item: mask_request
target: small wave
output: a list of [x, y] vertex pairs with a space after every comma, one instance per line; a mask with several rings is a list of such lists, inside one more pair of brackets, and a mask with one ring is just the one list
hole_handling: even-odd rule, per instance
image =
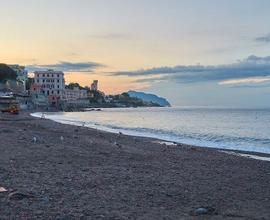
[[[92, 117], [74, 117], [82, 115], [80, 113], [72, 114], [42, 113], [38, 113], [33, 113], [32, 116], [36, 117], [40, 117], [44, 114], [47, 119], [50, 119], [60, 123], [81, 126], [86, 126], [92, 128], [114, 133], [120, 132], [127, 135], [147, 137], [154, 138], [166, 141], [198, 146], [203, 147], [237, 150], [241, 150], [255, 152], [270, 153], [270, 139], [268, 138], [247, 137], [242, 134], [237, 137], [236, 132], [230, 132], [233, 134], [229, 134], [228, 129], [223, 132], [227, 134], [224, 136], [222, 131], [216, 132], [213, 129], [209, 131], [209, 129], [205, 128], [199, 130], [193, 129], [183, 129], [179, 131], [166, 128], [164, 129], [157, 128], [155, 123], [152, 128], [148, 127], [147, 128], [142, 126], [129, 127], [127, 122], [123, 127], [121, 123], [112, 124], [118, 119], [111, 115], [108, 121], [108, 111], [106, 116], [106, 112], [98, 113], [89, 113]], [[131, 114], [131, 118], [136, 113], [135, 109]], [[185, 126], [189, 123], [181, 123], [181, 126]], [[124, 112], [125, 115], [130, 113]], [[103, 116], [107, 117], [106, 121]], [[114, 114], [117, 110], [113, 110]], [[143, 115], [143, 118], [148, 118]], [[196, 133], [192, 130], [198, 131]], [[195, 120], [198, 120], [197, 116]], [[98, 116], [99, 118], [93, 117]]]

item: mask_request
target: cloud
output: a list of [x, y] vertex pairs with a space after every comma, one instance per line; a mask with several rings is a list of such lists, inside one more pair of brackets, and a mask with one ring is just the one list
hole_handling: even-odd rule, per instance
[[218, 83], [221, 85], [225, 85], [242, 84], [255, 84], [259, 83], [270, 82], [270, 76], [268, 77], [255, 77], [247, 78], [237, 79], [225, 80]]
[[94, 62], [70, 62], [62, 61], [60, 62], [55, 64], [39, 65], [29, 65], [28, 64], [27, 69], [31, 72], [39, 70], [43, 70], [52, 69], [60, 71], [69, 72], [83, 72], [87, 73], [92, 72], [96, 69], [100, 67], [103, 67], [104, 65]]
[[140, 78], [135, 80], [138, 82], [148, 82], [148, 83], [157, 81], [157, 76], [159, 81], [172, 81], [180, 83], [193, 83], [197, 82], [218, 81], [247, 78], [254, 77], [270, 77], [270, 56], [264, 57], [260, 57], [252, 55], [244, 59], [231, 64], [221, 65], [211, 65], [207, 66], [199, 65], [191, 65], [187, 66], [181, 65], [170, 67], [167, 66], [163, 67], [157, 67], [149, 69], [144, 69], [133, 71], [122, 71], [110, 73], [110, 75], [117, 76], [126, 76]]
[[267, 35], [255, 38], [255, 41], [265, 43], [270, 43], [270, 34]]

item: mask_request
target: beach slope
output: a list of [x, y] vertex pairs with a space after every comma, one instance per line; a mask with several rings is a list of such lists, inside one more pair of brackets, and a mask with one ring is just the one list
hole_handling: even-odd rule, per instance
[[113, 134], [91, 129], [59, 124], [50, 120], [32, 118], [27, 113], [16, 116], [0, 115], [0, 219], [157, 219], [270, 219], [270, 162], [251, 159], [224, 153], [214, 149], [209, 149], [183, 145], [171, 145], [159, 144], [152, 139], [126, 136], [119, 134]]

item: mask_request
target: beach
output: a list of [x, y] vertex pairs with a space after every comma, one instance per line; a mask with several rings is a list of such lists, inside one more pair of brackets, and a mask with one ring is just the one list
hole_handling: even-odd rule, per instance
[[127, 136], [122, 134], [115, 134], [93, 129], [60, 124], [49, 120], [31, 117], [28, 112], [17, 115], [0, 114], [0, 187], [5, 189], [0, 194], [0, 219], [158, 219], [270, 219], [270, 162], [242, 157], [215, 149], [203, 148], [180, 144], [171, 144], [161, 143], [157, 140], [149, 138]]

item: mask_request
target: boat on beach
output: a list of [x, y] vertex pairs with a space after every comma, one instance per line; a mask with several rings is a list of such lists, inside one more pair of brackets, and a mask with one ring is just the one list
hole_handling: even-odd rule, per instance
[[3, 113], [8, 112], [6, 113], [18, 114], [20, 109], [19, 106], [19, 104], [12, 92], [7, 90], [4, 90], [0, 91], [0, 111]]

